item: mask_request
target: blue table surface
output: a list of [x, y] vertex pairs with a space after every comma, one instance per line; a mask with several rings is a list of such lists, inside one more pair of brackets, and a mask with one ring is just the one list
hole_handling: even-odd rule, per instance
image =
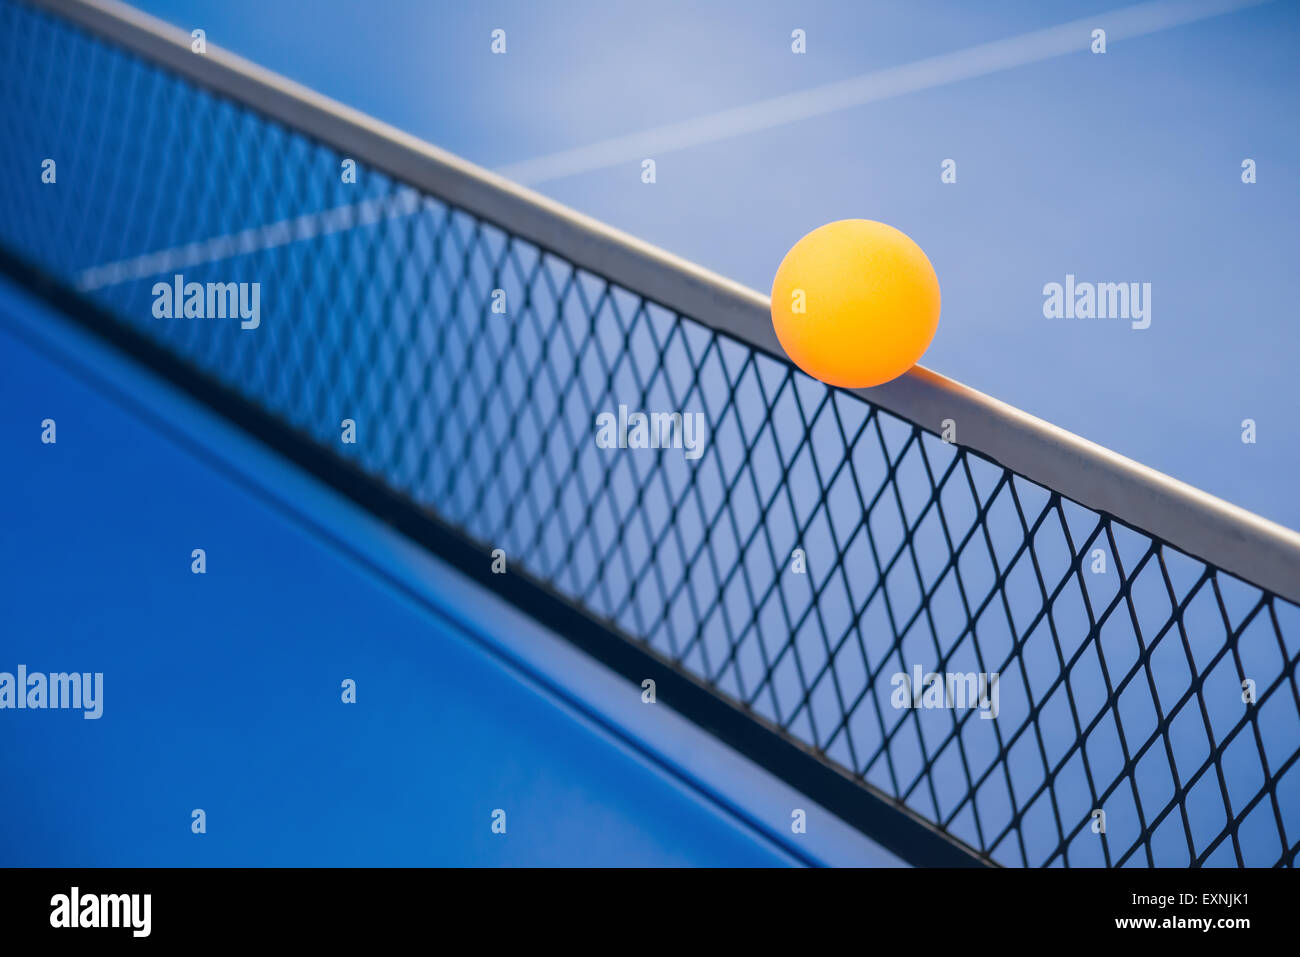
[[[668, 749], [631, 738], [592, 701], [629, 702], [625, 727], [647, 712], [634, 685], [619, 690], [562, 642], [537, 636], [516, 656], [490, 636], [534, 633], [427, 555], [417, 555], [256, 443], [213, 421], [150, 376], [57, 321], [15, 290], [0, 285], [0, 497], [6, 516], [0, 543], [0, 671], [104, 673], [103, 716], [95, 721], [69, 710], [0, 710], [0, 746], [7, 781], [0, 791], [0, 865], [776, 865], [825, 862], [811, 843], [788, 836], [791, 797], [759, 786], [755, 771], [678, 728]], [[545, 651], [572, 682], [590, 671], [589, 687], [568, 693], [530, 667]], [[858, 843], [828, 821], [821, 831], [839, 851]], [[871, 845], [854, 862], [897, 863]], [[56, 420], [57, 444], [41, 444], [40, 422]], [[191, 573], [193, 548], [206, 549], [207, 574]], [[192, 810], [206, 812], [206, 834], [191, 833]], [[357, 703], [342, 703], [341, 683], [357, 682]], [[506, 834], [491, 831], [494, 810], [505, 810]], [[705, 775], [682, 770], [692, 758]]]

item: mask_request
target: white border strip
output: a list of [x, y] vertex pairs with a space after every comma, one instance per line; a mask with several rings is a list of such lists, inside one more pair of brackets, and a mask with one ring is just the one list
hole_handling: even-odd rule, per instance
[[[581, 267], [774, 356], [784, 357], [772, 328], [767, 297], [597, 221], [209, 44], [206, 55], [192, 54], [188, 33], [113, 0], [30, 0], [44, 8], [224, 96], [343, 151], [369, 165], [558, 254]], [[1096, 511], [1107, 513], [1196, 557], [1295, 602], [1300, 602], [1300, 534], [1171, 478], [920, 366], [900, 379], [877, 389], [855, 391], [868, 401], [936, 433], [945, 417], [961, 421], [963, 444], [1039, 484]]]
[[766, 130], [799, 121], [1003, 71], [1089, 49], [1092, 28], [1104, 27], [1108, 45], [1264, 3], [1272, 0], [1154, 0], [920, 60], [671, 123], [499, 167], [496, 172], [512, 180], [531, 185], [631, 162], [639, 165], [641, 159]]
[[[814, 117], [1080, 52], [1095, 25], [1104, 22], [1109, 42], [1125, 40], [1265, 3], [1273, 0], [1152, 0], [1127, 8], [1085, 18], [838, 81], [498, 167], [493, 172], [518, 184], [533, 185], [676, 151], [762, 131]], [[86, 268], [77, 278], [79, 289], [89, 291], [251, 251], [259, 251], [351, 227], [339, 218], [351, 207], [345, 206], [236, 233]], [[354, 204], [366, 222], [374, 222], [375, 199]], [[398, 205], [380, 218], [396, 218], [416, 212], [415, 208]]]

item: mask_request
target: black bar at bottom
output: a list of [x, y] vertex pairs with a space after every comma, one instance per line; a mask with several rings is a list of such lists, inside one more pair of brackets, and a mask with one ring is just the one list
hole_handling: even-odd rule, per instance
[[156, 941], [164, 945], [200, 940], [207, 945], [290, 939], [299, 945], [321, 941], [333, 953], [351, 941], [444, 940], [453, 928], [475, 944], [500, 943], [508, 929], [550, 944], [597, 938], [610, 950], [616, 941], [706, 944], [708, 928], [725, 935], [728, 954], [748, 936], [772, 948], [776, 934], [814, 946], [843, 938], [853, 950], [877, 951], [884, 942], [902, 941], [898, 953], [976, 953], [1049, 949], [1084, 940], [1123, 941], [1179, 952], [1192, 940], [1212, 941], [1217, 952], [1229, 953], [1294, 936], [1292, 913], [1300, 882], [1294, 870], [1007, 870], [978, 874], [959, 869], [854, 872], [850, 874], [742, 871], [621, 872], [615, 881], [605, 872], [578, 870], [548, 873], [461, 871], [453, 882], [424, 870], [154, 870], [0, 870], [0, 921], [6, 944], [46, 937], [51, 944]]

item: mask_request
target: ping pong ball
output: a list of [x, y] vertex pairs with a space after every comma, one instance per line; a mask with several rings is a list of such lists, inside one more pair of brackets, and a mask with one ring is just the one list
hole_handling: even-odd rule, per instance
[[936, 332], [940, 311], [940, 287], [932, 264], [918, 245], [904, 233], [882, 222], [856, 219], [832, 222], [808, 233], [787, 253], [776, 272], [771, 295], [771, 312], [777, 338], [790, 359], [804, 372], [834, 387], [863, 388], [881, 385], [905, 373], [921, 358]]

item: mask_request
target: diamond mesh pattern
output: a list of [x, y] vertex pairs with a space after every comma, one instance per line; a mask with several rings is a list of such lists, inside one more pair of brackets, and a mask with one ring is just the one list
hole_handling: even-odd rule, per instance
[[[0, 0], [0, 245], [79, 288], [120, 319], [337, 452], [599, 616], [1000, 863], [1019, 865], [1294, 865], [1300, 833], [1299, 608], [1106, 516], [1097, 514], [855, 397], [833, 389], [474, 216], [362, 166], [355, 185], [340, 181], [342, 154], [13, 0]], [[630, 410], [702, 412], [709, 428], [704, 454], [692, 462], [679, 450], [603, 450], [595, 441], [596, 414]], [[262, 326], [245, 332], [231, 319], [155, 319], [152, 286], [179, 273], [188, 281], [261, 283]], [[999, 715], [986, 721], [977, 708], [895, 708], [895, 674], [923, 671], [999, 674]], [[342, 419], [356, 420], [358, 444], [339, 444]], [[40, 184], [40, 161], [57, 160], [57, 184]], [[1105, 810], [1106, 832], [1093, 832], [1093, 809]], [[492, 311], [493, 289], [505, 292], [506, 313]], [[793, 571], [794, 550], [806, 553], [807, 574]], [[1243, 701], [1244, 680], [1254, 681], [1255, 702]]]

